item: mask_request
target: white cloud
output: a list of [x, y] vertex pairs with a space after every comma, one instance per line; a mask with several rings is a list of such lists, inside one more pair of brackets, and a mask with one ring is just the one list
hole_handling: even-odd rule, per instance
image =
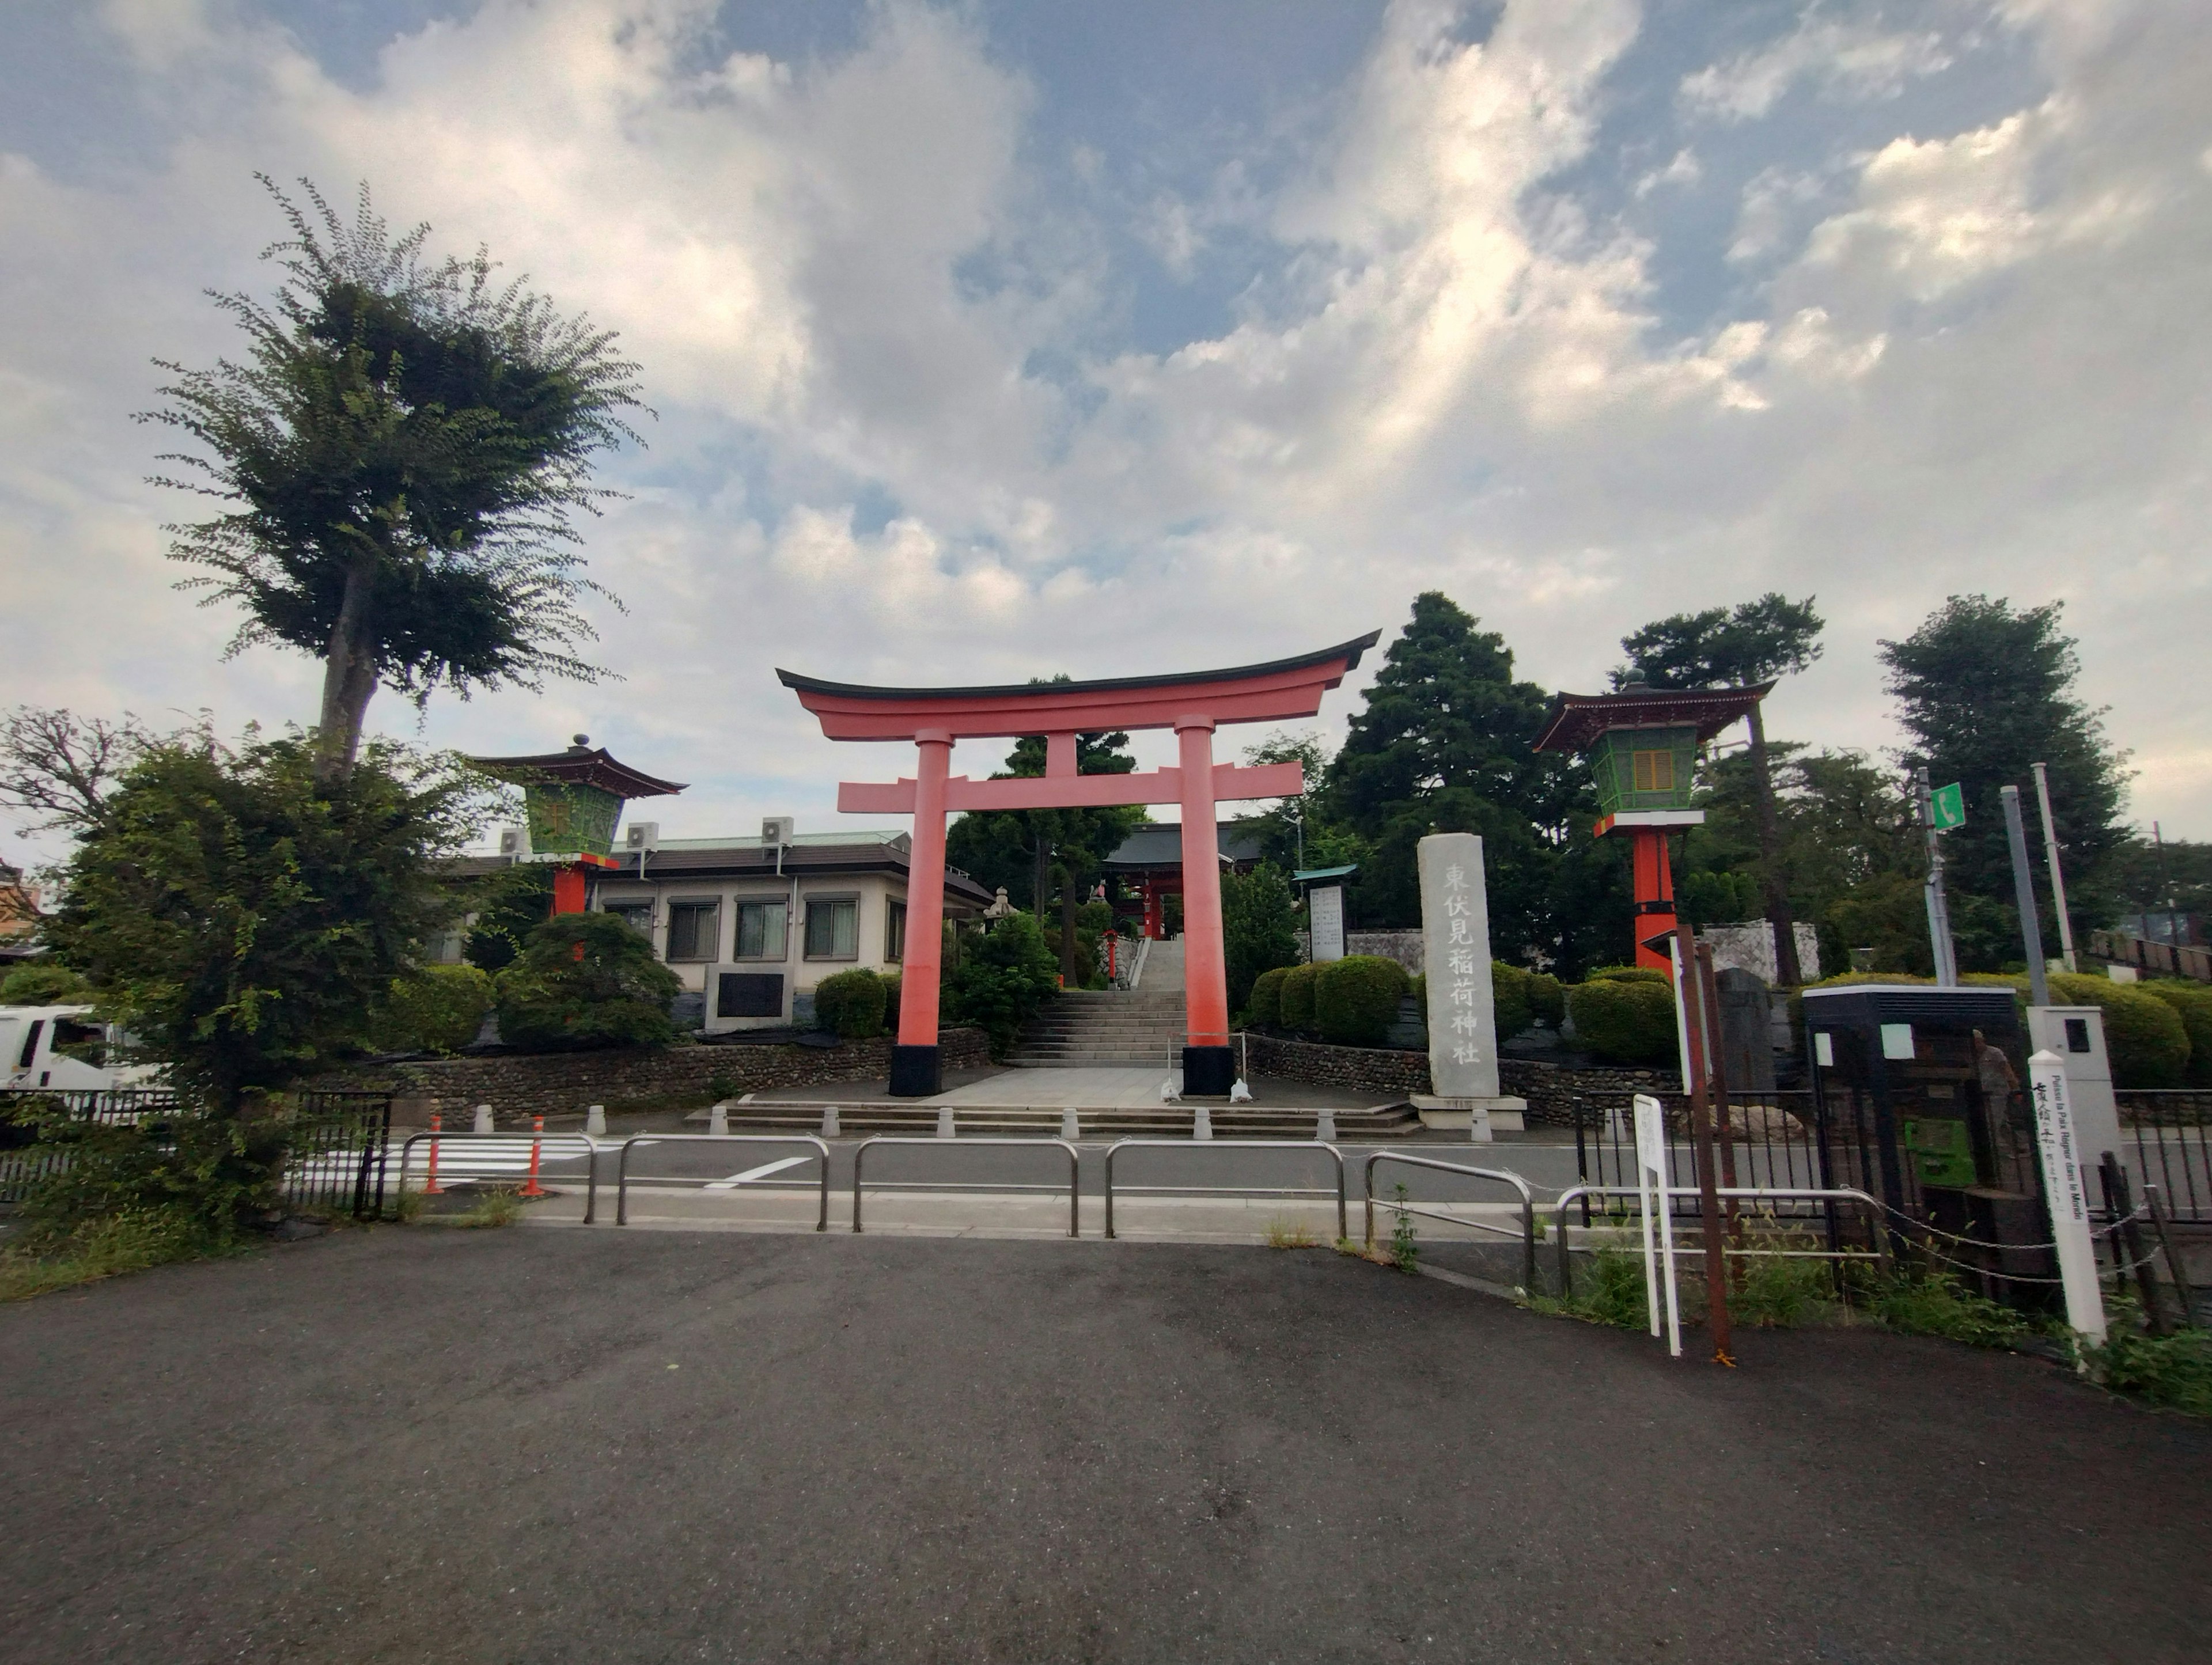
[[1852, 21], [1829, 17], [1818, 4], [1808, 8], [1796, 29], [1780, 39], [1684, 77], [1680, 90], [1684, 105], [1700, 114], [1739, 122], [1765, 117], [1799, 80], [1813, 80], [1831, 98], [1861, 100], [1894, 97], [1911, 79], [1934, 75], [1949, 67], [1953, 58], [1940, 32], [1887, 29], [1878, 18]]

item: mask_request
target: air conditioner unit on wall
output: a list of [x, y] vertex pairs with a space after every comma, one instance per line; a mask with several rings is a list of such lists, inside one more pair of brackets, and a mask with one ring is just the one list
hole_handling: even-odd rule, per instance
[[659, 829], [657, 822], [638, 822], [629, 824], [625, 832], [625, 848], [633, 852], [657, 850]]
[[766, 847], [787, 846], [793, 843], [795, 838], [795, 817], [771, 817], [764, 818], [762, 826], [762, 842]]
[[527, 825], [502, 827], [499, 831], [499, 852], [501, 855], [517, 859], [526, 858], [532, 853]]

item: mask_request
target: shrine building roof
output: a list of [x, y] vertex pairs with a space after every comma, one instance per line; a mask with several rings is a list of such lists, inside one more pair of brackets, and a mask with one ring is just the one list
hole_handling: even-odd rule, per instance
[[1692, 727], [1703, 742], [1746, 716], [1774, 686], [1772, 681], [1743, 687], [1678, 690], [1641, 688], [1606, 695], [1556, 694], [1532, 749], [1538, 751], [1587, 752], [1605, 732], [1614, 729]]

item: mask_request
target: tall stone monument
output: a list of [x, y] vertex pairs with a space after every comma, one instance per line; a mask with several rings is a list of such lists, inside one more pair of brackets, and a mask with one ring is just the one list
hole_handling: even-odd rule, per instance
[[1425, 1122], [1441, 1127], [1467, 1126], [1474, 1142], [1487, 1142], [1495, 1129], [1518, 1130], [1522, 1125], [1525, 1100], [1501, 1096], [1482, 839], [1471, 834], [1438, 834], [1419, 841], [1418, 863], [1422, 907], [1429, 1054], [1433, 1095], [1413, 1099]]

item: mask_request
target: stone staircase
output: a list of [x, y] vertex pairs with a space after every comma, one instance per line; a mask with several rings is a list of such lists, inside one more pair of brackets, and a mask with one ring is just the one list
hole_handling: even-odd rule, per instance
[[[1195, 1112], [1188, 1105], [1163, 1104], [1146, 1108], [1082, 1109], [1078, 1112], [1079, 1137], [1088, 1139], [1133, 1138], [1191, 1138]], [[1212, 1131], [1218, 1139], [1313, 1139], [1318, 1114], [1315, 1109], [1256, 1105], [1228, 1107], [1216, 1103], [1208, 1108]], [[956, 1136], [1058, 1136], [1062, 1128], [1062, 1109], [1043, 1103], [1036, 1106], [957, 1106]], [[840, 1133], [844, 1137], [883, 1133], [930, 1136], [938, 1131], [939, 1107], [926, 1103], [863, 1103], [840, 1105]], [[724, 1111], [732, 1133], [819, 1133], [823, 1117], [822, 1103], [758, 1102], [749, 1104], [726, 1103]], [[1407, 1105], [1397, 1104], [1370, 1109], [1334, 1109], [1340, 1145], [1400, 1138], [1422, 1131], [1422, 1123]], [[704, 1131], [710, 1114], [701, 1109], [684, 1119], [694, 1130]], [[823, 1088], [823, 1100], [834, 1103], [835, 1087]]]
[[1006, 1064], [1018, 1068], [1156, 1067], [1164, 1072], [1174, 1065], [1187, 1036], [1182, 940], [1151, 944], [1139, 987], [1130, 991], [1070, 991], [1059, 995], [1027, 1024]]

